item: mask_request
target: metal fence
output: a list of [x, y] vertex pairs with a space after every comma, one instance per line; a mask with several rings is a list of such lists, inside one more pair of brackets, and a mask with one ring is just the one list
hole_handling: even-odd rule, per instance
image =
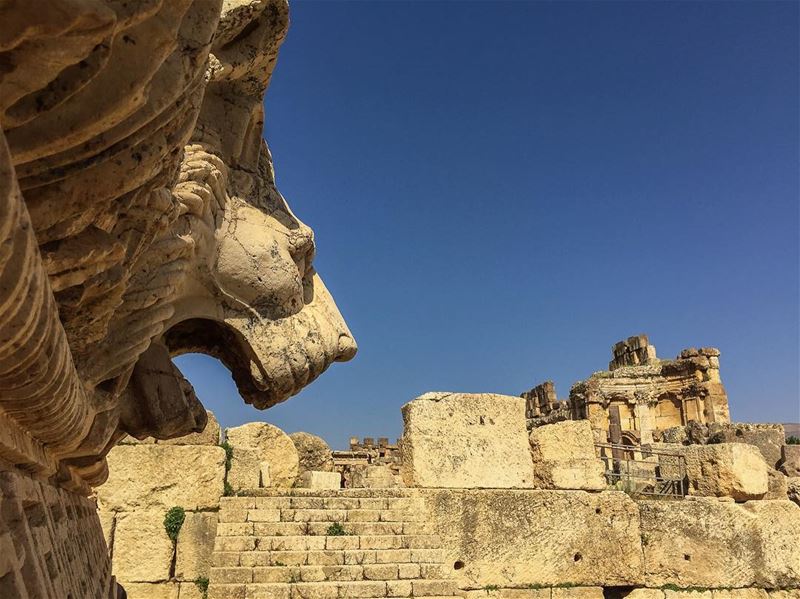
[[670, 498], [683, 498], [686, 494], [686, 464], [684, 456], [680, 454], [646, 447], [606, 443], [594, 443], [598, 456], [605, 464], [605, 475], [609, 485], [632, 495], [651, 496]]

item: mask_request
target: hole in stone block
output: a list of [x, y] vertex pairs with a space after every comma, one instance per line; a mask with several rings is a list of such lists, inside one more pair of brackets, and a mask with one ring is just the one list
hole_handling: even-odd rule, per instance
[[684, 554], [684, 560], [689, 561], [691, 561], [691, 555], [687, 554]]
[[581, 553], [577, 552], [579, 553], [575, 553], [573, 558], [575, 562], [578, 562], [582, 560], [582, 556]]
[[599, 507], [595, 509], [595, 513], [597, 514], [601, 514], [601, 507], [600, 509]]
[[465, 565], [463, 561], [459, 560], [458, 560], [454, 563], [453, 567], [455, 570], [459, 570], [464, 568]]

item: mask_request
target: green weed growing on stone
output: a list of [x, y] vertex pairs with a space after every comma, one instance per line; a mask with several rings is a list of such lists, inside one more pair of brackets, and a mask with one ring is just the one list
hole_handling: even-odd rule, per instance
[[180, 530], [185, 520], [185, 511], [183, 507], [176, 506], [169, 509], [166, 513], [164, 520], [164, 524], [165, 530], [169, 538], [175, 543], [177, 539]]
[[197, 587], [201, 592], [204, 599], [206, 599], [209, 585], [209, 579], [206, 577], [198, 577], [194, 582]]
[[327, 536], [344, 536], [348, 535], [343, 526], [339, 522], [335, 522], [329, 526], [327, 530]]

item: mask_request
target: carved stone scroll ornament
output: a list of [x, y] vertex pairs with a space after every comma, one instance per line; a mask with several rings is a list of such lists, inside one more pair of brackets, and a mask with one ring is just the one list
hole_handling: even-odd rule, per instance
[[312, 231], [294, 216], [275, 185], [271, 156], [263, 139], [263, 99], [288, 23], [288, 6], [284, 0], [50, 0], [45, 11], [26, 0], [0, 0], [0, 351], [0, 459], [9, 467], [18, 467], [82, 492], [106, 479], [105, 453], [125, 434], [171, 438], [203, 429], [206, 412], [169, 358], [194, 350], [218, 356], [231, 370], [243, 399], [262, 409], [287, 399], [313, 380], [334, 361], [350, 360], [357, 350], [353, 338], [312, 264], [315, 250]]

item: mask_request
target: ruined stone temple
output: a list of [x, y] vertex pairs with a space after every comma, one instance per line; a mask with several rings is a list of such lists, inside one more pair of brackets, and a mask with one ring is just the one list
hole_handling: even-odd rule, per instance
[[587, 380], [577, 383], [571, 388], [568, 400], [558, 400], [553, 382], [548, 381], [522, 394], [526, 401], [526, 417], [531, 427], [568, 419], [587, 419], [601, 440], [636, 445], [653, 441], [653, 434], [674, 427], [686, 426], [691, 421], [699, 424], [730, 423], [727, 395], [720, 379], [720, 352], [715, 348], [685, 349], [673, 360], [659, 359], [653, 346], [646, 335], [638, 335], [614, 344], [608, 370], [594, 373]]
[[335, 362], [353, 359], [357, 345], [314, 267], [315, 237], [278, 192], [264, 129], [263, 101], [289, 21], [286, 0], [0, 0], [0, 599], [320, 599], [440, 597], [531, 599], [798, 599], [800, 591], [800, 446], [786, 444], [781, 426], [730, 423], [716, 350], [686, 350], [675, 360], [659, 360], [645, 337], [617, 344], [611, 367], [574, 386], [568, 400], [559, 401], [550, 385], [524, 396], [428, 392], [402, 406], [403, 434], [398, 442], [364, 439], [339, 452], [308, 432], [287, 433], [264, 421], [223, 429], [170, 360], [186, 351], [214, 355], [230, 369], [242, 400], [263, 411], [290, 398]]

